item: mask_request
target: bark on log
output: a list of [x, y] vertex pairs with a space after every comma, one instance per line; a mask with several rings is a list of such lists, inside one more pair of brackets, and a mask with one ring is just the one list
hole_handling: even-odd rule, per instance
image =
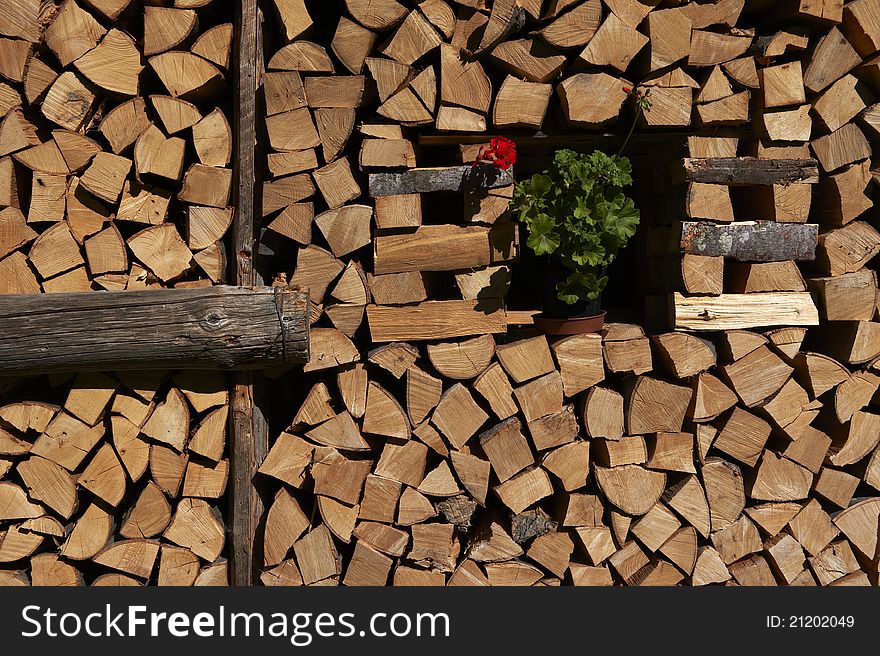
[[513, 183], [513, 170], [501, 171], [490, 165], [473, 167], [469, 165], [444, 168], [418, 168], [398, 173], [374, 173], [369, 175], [369, 195], [372, 197], [434, 192], [461, 192], [508, 186]]
[[814, 224], [795, 224], [764, 221], [754, 222], [740, 222], [722, 225], [705, 222], [682, 221], [680, 247], [684, 253], [707, 256], [721, 256], [742, 261], [757, 262], [769, 262], [795, 260], [814, 260], [818, 238], [818, 226]]
[[818, 183], [818, 165], [816, 160], [759, 159], [748, 157], [737, 158], [717, 158], [701, 159], [689, 158], [684, 160], [684, 168], [685, 176], [688, 181], [715, 184], [723, 184], [732, 186], [785, 184], [797, 182]]
[[257, 369], [283, 364], [304, 363], [308, 358], [308, 295], [301, 292], [276, 288], [218, 287], [207, 288], [133, 291], [102, 293], [69, 293], [38, 295], [0, 295], [0, 374], [71, 371], [201, 369]]

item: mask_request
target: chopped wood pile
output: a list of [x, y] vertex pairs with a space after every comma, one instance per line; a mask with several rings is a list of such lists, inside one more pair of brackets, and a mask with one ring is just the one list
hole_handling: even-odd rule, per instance
[[57, 3], [34, 0], [15, 0], [0, 7], [0, 181], [0, 293], [39, 293], [212, 285], [225, 276], [226, 250], [222, 240], [232, 221], [232, 104], [229, 98], [233, 28], [227, 0], [197, 0], [166, 7], [154, 2], [105, 0], [65, 0]]
[[[225, 236], [232, 222], [232, 82], [233, 45], [232, 4], [224, 0], [165, 3], [108, 0], [18, 1], [0, 3], [0, 245], [0, 295], [209, 286], [223, 281], [227, 272]], [[60, 374], [0, 383], [0, 585], [227, 585], [226, 512], [228, 384], [224, 376], [201, 373]]]
[[[257, 119], [233, 94], [233, 13], [246, 5], [219, 0], [18, 0], [0, 5], [0, 294], [212, 285], [223, 281], [233, 206], [232, 116], [258, 123], [260, 253], [277, 285], [299, 286], [312, 294], [311, 358], [302, 371], [276, 373], [272, 445], [255, 481], [268, 502], [253, 557], [265, 585], [773, 585], [877, 585], [880, 578], [880, 321], [875, 259], [880, 250], [873, 196], [880, 181], [874, 150], [880, 139], [880, 1], [662, 0], [260, 0]], [[225, 584], [228, 385], [182, 374], [77, 374], [0, 385], [0, 584]], [[508, 207], [513, 181], [541, 168], [554, 148], [590, 142], [615, 153], [634, 119], [642, 223], [638, 237], [644, 316], [610, 320], [601, 334], [547, 340], [530, 326], [533, 310], [510, 310], [507, 299], [537, 273], [517, 264], [528, 252]], [[515, 172], [472, 167], [482, 145], [497, 134], [528, 142]], [[652, 108], [641, 114], [629, 88], [650, 96]]]
[[225, 506], [224, 500], [229, 468], [225, 435], [230, 399], [224, 374], [204, 372], [161, 373], [123, 372], [115, 376], [91, 373], [36, 379], [14, 389], [15, 400], [0, 405], [0, 585], [227, 585]]
[[[781, 326], [814, 326], [827, 317], [825, 293], [863, 278], [865, 299], [876, 286], [863, 269], [880, 250], [880, 236], [865, 213], [872, 208], [872, 144], [880, 140], [879, 104], [877, 0], [858, 0], [846, 4], [792, 3], [771, 9], [741, 0], [647, 4], [637, 1], [526, 2], [408, 3], [344, 0], [319, 9], [300, 2], [267, 2], [260, 96], [267, 152], [262, 186], [263, 246], [279, 283], [299, 285], [311, 290], [316, 325], [333, 326], [350, 338], [366, 323], [372, 343], [502, 333], [510, 323], [502, 310], [520, 243], [509, 227], [510, 179], [478, 180], [463, 167], [419, 168], [419, 160], [437, 160], [420, 138], [431, 132], [435, 144], [465, 140], [460, 161], [467, 166], [479, 153], [481, 135], [575, 134], [591, 130], [623, 130], [636, 117], [645, 134], [688, 130], [683, 159], [666, 152], [670, 173], [656, 165], [647, 177], [658, 178], [641, 221], [647, 237], [645, 292], [649, 295], [646, 323], [694, 331]], [[828, 320], [871, 322], [875, 310], [859, 305]], [[650, 96], [652, 107], [639, 115], [631, 88]], [[433, 192], [461, 192], [463, 200], [434, 202]]]
[[268, 585], [658, 585], [727, 583], [745, 585], [857, 585], [877, 582], [877, 540], [880, 511], [880, 418], [876, 412], [880, 364], [854, 371], [828, 355], [801, 349], [805, 328], [717, 332], [712, 341], [680, 331], [649, 336], [633, 324], [607, 324], [603, 332], [558, 339], [512, 334], [497, 342], [491, 335], [425, 345], [390, 343], [361, 356], [352, 345], [322, 340], [331, 328], [316, 328], [308, 391], [258, 471], [276, 490], [265, 521], [262, 582]]
[[[338, 1], [323, 9], [301, 0], [265, 2], [260, 114], [265, 118], [265, 176], [262, 186], [263, 249], [278, 283], [309, 288], [314, 305], [311, 360], [296, 378], [259, 480], [270, 491], [262, 544], [255, 554], [265, 585], [861, 585], [878, 583], [880, 323], [872, 258], [880, 252], [880, 235], [873, 226], [872, 147], [880, 138], [880, 55], [879, 0], [828, 2], [576, 0]], [[547, 340], [528, 327], [531, 313], [504, 307], [512, 285], [537, 273], [516, 267], [521, 244], [507, 207], [512, 189], [507, 174], [483, 180], [469, 165], [489, 137], [548, 134], [555, 145], [609, 129], [622, 137], [637, 114], [635, 97], [625, 87], [651, 94], [652, 108], [639, 117], [638, 135], [678, 134], [680, 148], [648, 150], [650, 169], [635, 185], [651, 189], [640, 204], [648, 270], [645, 324], [666, 327], [653, 335], [634, 323], [609, 323], [601, 334]], [[430, 145], [458, 145], [460, 159], [440, 161]], [[517, 176], [534, 170], [523, 159]]]

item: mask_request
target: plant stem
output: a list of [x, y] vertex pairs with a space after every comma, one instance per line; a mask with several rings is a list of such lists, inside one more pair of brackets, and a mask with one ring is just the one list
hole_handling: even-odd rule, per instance
[[637, 123], [643, 112], [643, 107], [641, 103], [636, 106], [638, 106], [638, 111], [633, 121], [629, 131], [622, 145], [617, 154], [617, 158], [621, 156], [634, 132]]

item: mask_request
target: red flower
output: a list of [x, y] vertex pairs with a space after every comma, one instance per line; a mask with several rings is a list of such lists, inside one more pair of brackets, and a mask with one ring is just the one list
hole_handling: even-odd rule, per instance
[[632, 91], [632, 89], [628, 87], [623, 87], [622, 91], [628, 94]]
[[507, 170], [515, 164], [516, 158], [516, 143], [509, 139], [504, 137], [496, 137], [491, 140], [488, 148], [481, 148], [473, 166], [483, 163], [490, 163], [500, 170]]

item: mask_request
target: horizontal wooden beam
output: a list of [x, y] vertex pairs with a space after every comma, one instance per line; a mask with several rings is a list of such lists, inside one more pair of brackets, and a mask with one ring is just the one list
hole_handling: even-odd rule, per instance
[[690, 158], [684, 159], [684, 174], [687, 181], [735, 186], [786, 184], [797, 182], [816, 184], [819, 180], [818, 162], [813, 159], [796, 160], [790, 159], [759, 159], [751, 157], [738, 157], [734, 158], [708, 158], [704, 159]]
[[482, 267], [515, 259], [517, 254], [517, 223], [504, 223], [490, 229], [476, 226], [434, 225], [423, 226], [411, 232], [377, 236], [374, 240], [374, 268], [377, 275], [415, 271], [447, 271]]
[[785, 326], [819, 326], [818, 312], [808, 292], [772, 292], [768, 293], [724, 294], [717, 296], [685, 296], [677, 292], [669, 296], [669, 319], [673, 329], [711, 331], [748, 329], [758, 327]]
[[417, 305], [401, 306], [387, 306], [371, 305], [367, 307], [367, 315], [372, 341], [376, 343], [398, 341], [416, 341], [453, 338], [484, 334], [502, 333], [506, 331], [507, 325], [503, 302], [498, 298], [472, 301], [457, 300], [447, 301], [427, 301]]
[[479, 166], [463, 165], [454, 167], [416, 168], [396, 173], [373, 173], [368, 176], [369, 193], [370, 197], [436, 192], [462, 192], [513, 185], [513, 170], [502, 171], [490, 165]]
[[283, 288], [217, 286], [204, 288], [46, 294], [36, 295], [0, 295], [0, 374], [26, 374], [67, 371], [209, 369], [258, 369], [307, 361], [309, 348], [308, 293]]
[[[533, 132], [519, 131], [514, 139], [519, 149], [592, 148], [622, 143], [627, 135], [625, 131], [616, 133], [601, 129], [572, 131], [566, 130], [543, 130]], [[479, 132], [481, 133], [450, 133], [422, 134], [418, 135], [418, 146], [423, 147], [439, 147], [443, 148], [456, 147], [463, 144], [483, 144], [498, 136], [510, 137], [510, 133]], [[630, 138], [628, 147], [663, 143], [678, 142], [682, 149], [689, 136], [699, 136], [703, 134], [699, 129], [688, 128], [678, 129], [671, 128], [656, 132], [635, 132]], [[747, 128], [722, 126], [713, 129], [712, 136], [719, 137], [747, 138], [754, 136], [754, 131]]]
[[796, 260], [801, 261], [811, 261], [815, 259], [818, 240], [818, 226], [814, 224], [780, 223], [767, 221], [721, 224], [706, 222], [682, 221], [680, 244], [681, 251], [687, 254], [710, 256], [721, 256], [742, 261], [763, 262]]

